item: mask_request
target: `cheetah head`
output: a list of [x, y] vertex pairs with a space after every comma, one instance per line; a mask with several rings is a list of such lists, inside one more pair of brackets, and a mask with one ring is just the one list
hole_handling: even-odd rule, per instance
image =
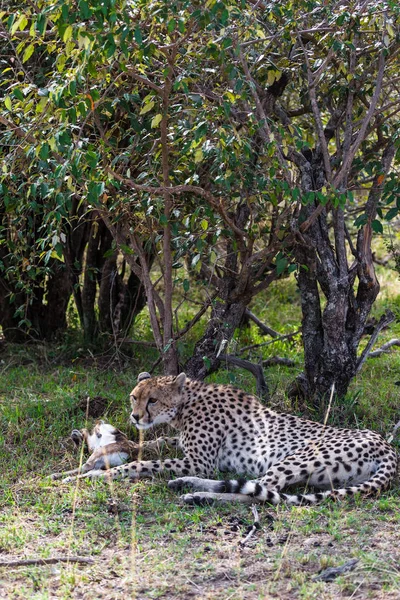
[[181, 400], [186, 377], [183, 372], [176, 377], [157, 377], [153, 378], [147, 373], [140, 373], [138, 377], [138, 382], [136, 386], [132, 391], [130, 395], [132, 410], [130, 421], [139, 429], [147, 429], [157, 424], [166, 423], [170, 422], [175, 416]]

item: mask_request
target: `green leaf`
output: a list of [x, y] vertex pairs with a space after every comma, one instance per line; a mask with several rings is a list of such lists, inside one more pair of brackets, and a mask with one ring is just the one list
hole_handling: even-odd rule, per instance
[[374, 232], [379, 233], [383, 233], [383, 228], [382, 223], [378, 220], [376, 219], [372, 221], [371, 226]]
[[188, 279], [184, 279], [183, 282], [183, 288], [185, 292], [188, 292], [190, 288], [190, 283]]
[[6, 96], [4, 102], [5, 105], [8, 110], [11, 110], [12, 108], [12, 104], [10, 96]]
[[151, 110], [154, 106], [155, 102], [153, 101], [151, 101], [146, 104], [145, 105], [141, 110], [139, 114], [141, 115], [145, 114]]
[[141, 32], [139, 27], [137, 26], [134, 31], [134, 33], [135, 41], [136, 41], [138, 45], [142, 45], [143, 40]]
[[[155, 128], [158, 127], [158, 126], [162, 120], [162, 114], [159, 113], [152, 119], [151, 124], [151, 128]], [[142, 112], [141, 114], [143, 114]]]
[[19, 100], [22, 101], [24, 100], [24, 96], [20, 89], [18, 88], [14, 88], [13, 92], [13, 96]]
[[357, 217], [358, 218], [354, 221], [354, 225], [357, 227], [360, 227], [365, 225], [366, 224], [368, 220], [368, 217], [365, 213], [361, 215]]
[[123, 253], [124, 254], [129, 255], [133, 255], [134, 253], [134, 251], [128, 246], [124, 244], [120, 244], [120, 248]]
[[394, 218], [398, 215], [399, 211], [400, 210], [396, 207], [394, 207], [388, 211], [385, 216], [385, 219], [388, 221], [392, 220]]
[[35, 45], [31, 44], [27, 46], [23, 55], [22, 61], [23, 63], [27, 62], [32, 55], [34, 51], [34, 46]]
[[287, 267], [288, 263], [288, 262], [287, 258], [283, 257], [279, 259], [278, 259], [276, 263], [276, 267], [277, 275], [279, 275], [283, 273]]
[[198, 148], [195, 152], [194, 157], [194, 161], [196, 164], [201, 162], [202, 161], [204, 156], [203, 157], [203, 152], [201, 148]]
[[203, 356], [203, 361], [207, 369], [210, 369], [211, 367], [211, 363], [210, 359], [206, 356]]
[[20, 16], [13, 24], [10, 31], [11, 35], [13, 36], [17, 30], [18, 29], [23, 30], [27, 23], [28, 22], [26, 16], [22, 13]]
[[63, 36], [63, 40], [65, 43], [72, 38], [73, 31], [73, 27], [70, 25], [68, 25], [64, 32]]
[[195, 267], [199, 261], [201, 257], [201, 255], [200, 254], [196, 254], [193, 258], [191, 262], [192, 267]]
[[44, 35], [43, 34], [46, 28], [47, 20], [45, 15], [43, 14], [39, 14], [36, 21], [36, 28], [40, 35]]

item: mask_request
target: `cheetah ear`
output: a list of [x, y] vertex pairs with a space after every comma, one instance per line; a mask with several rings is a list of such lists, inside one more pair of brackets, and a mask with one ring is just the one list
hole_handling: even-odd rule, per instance
[[151, 375], [147, 372], [140, 372], [137, 379], [137, 383], [138, 383], [146, 379], [150, 379], [151, 377]]
[[181, 373], [173, 380], [172, 385], [180, 392], [181, 392], [184, 386], [186, 379], [186, 375], [185, 373]]

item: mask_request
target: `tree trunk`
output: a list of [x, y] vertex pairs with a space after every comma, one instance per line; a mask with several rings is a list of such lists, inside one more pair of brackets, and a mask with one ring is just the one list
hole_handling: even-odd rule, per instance
[[[29, 294], [20, 291], [14, 286], [14, 282], [1, 278], [0, 293], [0, 323], [3, 330], [3, 334], [7, 341], [14, 343], [25, 343], [33, 339], [51, 340], [58, 331], [63, 331], [67, 328], [66, 311], [72, 291], [72, 286], [70, 278], [64, 264], [57, 260], [53, 260], [50, 264], [53, 273], [49, 276], [37, 279]], [[10, 304], [10, 293], [14, 293], [14, 301]]]
[[[382, 155], [382, 164], [372, 185], [366, 205], [367, 223], [358, 230], [356, 248], [348, 242], [344, 212], [340, 207], [331, 210], [332, 222], [328, 224], [328, 214], [325, 208], [306, 231], [301, 234], [301, 224], [294, 251], [300, 266], [298, 278], [303, 316], [303, 338], [305, 357], [305, 376], [300, 377], [298, 382], [304, 394], [312, 399], [316, 405], [329, 395], [333, 382], [338, 397], [344, 396], [352, 379], [356, 374], [359, 360], [357, 354], [359, 345], [367, 319], [380, 287], [375, 273], [371, 248], [372, 233], [371, 222], [375, 219], [377, 205], [382, 191], [384, 176], [390, 168], [394, 155], [394, 147], [390, 142]], [[302, 185], [305, 192], [321, 188], [324, 182], [321, 158], [316, 151], [311, 162], [304, 165], [302, 172]], [[300, 212], [300, 223], [305, 223], [315, 209], [315, 205], [303, 206]], [[347, 259], [348, 251], [346, 241], [349, 245], [354, 257], [353, 265], [349, 266]], [[321, 293], [326, 297], [325, 307], [321, 309]], [[357, 293], [355, 287], [356, 276], [358, 280]]]
[[143, 287], [138, 277], [132, 271], [126, 281], [124, 281], [124, 269], [119, 274], [117, 263], [117, 252], [111, 257], [107, 258], [102, 269], [98, 301], [100, 331], [112, 334], [116, 336], [125, 336], [132, 325], [136, 316], [139, 314], [146, 304], [146, 298]]
[[217, 354], [228, 352], [226, 347], [232, 338], [236, 329], [240, 325], [247, 307], [248, 301], [243, 301], [243, 303], [235, 303], [233, 304], [218, 302], [213, 306], [210, 319], [203, 336], [196, 344], [192, 355], [186, 363], [184, 369], [188, 376], [193, 379], [202, 380], [208, 375], [214, 372], [220, 367], [221, 360]]

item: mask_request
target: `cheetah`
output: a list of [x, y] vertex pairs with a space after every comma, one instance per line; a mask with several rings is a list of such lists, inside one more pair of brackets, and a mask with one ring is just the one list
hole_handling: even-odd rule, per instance
[[[127, 477], [134, 479], [166, 472], [176, 477], [167, 484], [174, 490], [189, 488], [192, 492], [181, 496], [184, 503], [200, 504], [218, 501], [265, 502], [275, 505], [282, 502], [292, 505], [313, 504], [329, 497], [339, 499], [359, 492], [369, 494], [386, 489], [395, 477], [398, 459], [395, 450], [377, 433], [367, 430], [338, 429], [292, 415], [278, 413], [263, 405], [256, 397], [227, 385], [208, 384], [188, 379], [183, 372], [176, 377], [164, 376], [152, 378], [148, 373], [141, 373], [130, 397], [132, 405], [131, 421], [139, 430], [146, 430], [158, 424], [167, 423], [180, 432], [180, 445], [185, 457], [163, 460], [137, 461], [114, 468], [99, 476], [113, 479]], [[210, 477], [217, 471], [234, 472], [252, 478], [221, 481], [202, 477]], [[321, 491], [290, 494], [281, 491], [295, 484], [310, 486]], [[89, 472], [80, 477], [99, 477], [97, 472]]]
[[90, 471], [93, 473], [98, 472], [102, 473], [104, 469], [107, 469], [124, 464], [129, 460], [137, 459], [143, 449], [159, 451], [164, 445], [171, 447], [177, 447], [177, 438], [161, 438], [151, 441], [138, 443], [130, 441], [125, 434], [110, 424], [100, 420], [96, 424], [92, 432], [85, 428], [80, 430], [74, 429], [71, 434], [71, 438], [78, 448], [84, 443], [91, 454], [87, 461], [81, 466], [75, 469], [58, 473], [53, 473], [50, 477], [54, 480], [64, 478], [62, 483], [67, 483], [75, 479], [78, 475], [87, 473]]

